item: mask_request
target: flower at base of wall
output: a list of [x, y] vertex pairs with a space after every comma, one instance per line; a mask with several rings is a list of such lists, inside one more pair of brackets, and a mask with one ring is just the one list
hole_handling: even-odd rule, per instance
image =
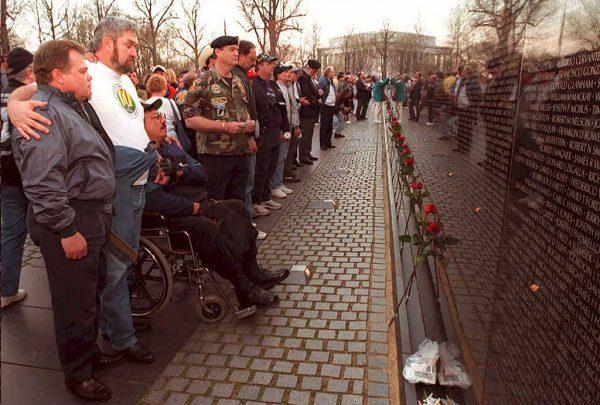
[[428, 224], [427, 228], [427, 232], [434, 234], [438, 234], [441, 232], [441, 228], [439, 224], [435, 223], [437, 222], [430, 221]]
[[426, 204], [424, 208], [424, 211], [426, 215], [432, 214], [436, 214], [438, 211], [437, 206], [434, 204]]
[[424, 188], [423, 183], [415, 181], [414, 181], [410, 183], [410, 187], [414, 190], [420, 190]]

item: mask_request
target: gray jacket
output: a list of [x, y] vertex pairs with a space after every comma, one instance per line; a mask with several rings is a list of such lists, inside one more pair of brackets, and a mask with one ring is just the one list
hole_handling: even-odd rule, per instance
[[27, 141], [14, 132], [12, 140], [15, 159], [21, 174], [25, 193], [30, 202], [36, 222], [57, 233], [63, 238], [76, 234], [75, 213], [71, 205], [86, 203], [108, 213], [112, 212], [112, 202], [115, 190], [114, 147], [104, 132], [94, 111], [89, 104], [77, 102], [72, 93], [63, 93], [56, 88], [48, 85], [40, 85], [32, 99], [47, 102], [47, 107], [35, 110], [52, 122], [48, 134], [42, 135], [41, 139]]

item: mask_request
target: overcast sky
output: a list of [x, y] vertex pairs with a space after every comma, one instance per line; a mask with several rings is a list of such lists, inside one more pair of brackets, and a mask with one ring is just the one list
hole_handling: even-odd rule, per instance
[[[437, 36], [437, 43], [441, 44], [445, 38], [447, 16], [451, 8], [459, 2], [457, 0], [313, 0], [303, 0], [304, 8], [307, 15], [304, 19], [303, 25], [308, 30], [314, 20], [320, 25], [323, 39], [322, 45], [326, 45], [329, 38], [343, 35], [348, 32], [349, 28], [353, 27], [355, 32], [375, 31], [381, 28], [383, 19], [387, 18], [392, 28], [402, 31], [414, 31], [414, 23], [419, 17], [426, 34]], [[202, 19], [206, 26], [206, 34], [223, 32], [223, 19], [227, 20], [227, 30], [243, 36], [251, 35], [243, 32], [237, 22], [241, 17], [237, 7], [238, 0], [205, 0], [202, 9]]]
[[[322, 41], [320, 46], [327, 46], [329, 38], [344, 35], [352, 26], [354, 33], [379, 30], [385, 18], [389, 21], [391, 28], [400, 31], [413, 32], [415, 21], [419, 18], [426, 34], [436, 36], [438, 46], [443, 44], [446, 34], [446, 24], [448, 12], [460, 0], [412, 0], [408, 1], [398, 0], [303, 0], [303, 5], [306, 15], [301, 21], [302, 27], [309, 31], [313, 20], [321, 26]], [[223, 34], [224, 21], [226, 21], [228, 33], [237, 35], [254, 41], [253, 33], [245, 33], [238, 24], [242, 17], [237, 5], [238, 0], [203, 0], [201, 8], [201, 20], [205, 28], [205, 42], [210, 42], [210, 38]], [[20, 35], [35, 41], [34, 30], [28, 23], [17, 24], [17, 30]], [[127, 13], [133, 11], [131, 2], [120, 1], [116, 3]], [[71, 4], [85, 4], [88, 0], [59, 0], [54, 2], [61, 4], [67, 1]], [[176, 0], [177, 7], [180, 8], [180, 0]], [[33, 43], [29, 45], [35, 47], [38, 43]], [[293, 39], [300, 39], [298, 35]]]

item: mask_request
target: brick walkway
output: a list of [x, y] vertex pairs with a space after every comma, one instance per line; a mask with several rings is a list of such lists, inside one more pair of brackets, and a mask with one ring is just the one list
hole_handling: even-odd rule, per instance
[[[260, 248], [259, 261], [273, 268], [307, 263], [315, 272], [307, 285], [289, 285], [275, 287], [281, 299], [278, 307], [264, 310], [245, 320], [237, 320], [231, 315], [216, 325], [201, 324], [141, 399], [141, 403], [233, 404], [249, 401], [298, 404], [382, 404], [390, 402], [388, 342], [386, 319], [386, 294], [391, 294], [390, 287], [386, 290], [385, 224], [383, 206], [383, 188], [380, 141], [376, 128], [368, 123], [355, 123], [345, 129], [346, 139], [337, 142], [337, 148], [322, 155], [322, 162], [304, 186], [296, 191], [291, 202]], [[311, 200], [339, 199], [337, 210], [308, 208]]]

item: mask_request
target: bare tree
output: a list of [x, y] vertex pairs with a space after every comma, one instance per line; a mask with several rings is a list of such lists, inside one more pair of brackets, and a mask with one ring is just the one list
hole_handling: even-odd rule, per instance
[[281, 36], [283, 33], [293, 31], [302, 32], [298, 20], [301, 17], [305, 16], [301, 9], [302, 0], [238, 0], [238, 5], [244, 18], [244, 22], [239, 22], [240, 26], [248, 32], [253, 32], [260, 47], [265, 52], [268, 44], [268, 52], [274, 54], [277, 50], [277, 46]]
[[[341, 47], [342, 53], [342, 58], [343, 72], [347, 71], [350, 67], [350, 58], [352, 50], [353, 28], [348, 26], [346, 34], [342, 39]], [[336, 66], [337, 70], [341, 70], [341, 66]]]
[[41, 43], [48, 39], [54, 40], [62, 38], [65, 33], [65, 21], [68, 17], [69, 10], [67, 4], [61, 7], [53, 0], [31, 0], [28, 4], [28, 8], [34, 19], [34, 26], [36, 27], [38, 40]]
[[187, 59], [192, 62], [196, 71], [200, 68], [198, 60], [203, 48], [201, 44], [203, 37], [203, 28], [199, 20], [199, 15], [201, 0], [193, 0], [189, 2], [182, 0], [181, 4], [183, 11], [183, 17], [185, 20], [185, 26], [180, 30], [176, 30], [178, 39], [183, 45], [184, 50], [182, 51], [176, 50], [177, 54]]
[[373, 43], [376, 53], [380, 59], [381, 65], [381, 72], [382, 76], [387, 76], [387, 67], [391, 49], [393, 43], [396, 37], [396, 33], [390, 29], [389, 21], [384, 20], [382, 28], [379, 32], [375, 35]]
[[473, 27], [477, 28], [479, 27], [490, 28], [494, 30], [497, 38], [497, 46], [507, 52], [513, 52], [522, 46], [522, 42], [525, 32], [526, 26], [536, 26], [542, 22], [553, 12], [549, 6], [552, 2], [548, 0], [471, 0], [469, 6], [469, 10], [474, 16]]
[[0, 0], [0, 49], [2, 53], [8, 53], [11, 48], [11, 37], [14, 36], [12, 30], [14, 24], [16, 20], [20, 15], [24, 8], [24, 3], [18, 0]]
[[140, 32], [137, 34], [140, 39], [140, 45], [148, 51], [151, 57], [152, 64], [156, 65], [160, 62], [159, 51], [159, 40], [161, 32], [167, 22], [177, 18], [172, 10], [175, 0], [167, 0], [164, 2], [160, 2], [152, 0], [134, 0], [134, 8], [142, 15], [139, 18], [141, 25]]
[[318, 55], [318, 50], [320, 46], [321, 31], [321, 27], [319, 25], [316, 20], [313, 20], [311, 28], [309, 41], [310, 45], [310, 58], [317, 59]]
[[594, 0], [578, 0], [578, 6], [566, 17], [565, 24], [565, 39], [576, 41], [577, 46], [585, 50], [596, 50], [600, 49], [600, 3]]
[[91, 9], [95, 24], [96, 24], [103, 20], [107, 17], [112, 15], [116, 15], [120, 14], [120, 11], [116, 5], [116, 0], [91, 0], [89, 4]]

